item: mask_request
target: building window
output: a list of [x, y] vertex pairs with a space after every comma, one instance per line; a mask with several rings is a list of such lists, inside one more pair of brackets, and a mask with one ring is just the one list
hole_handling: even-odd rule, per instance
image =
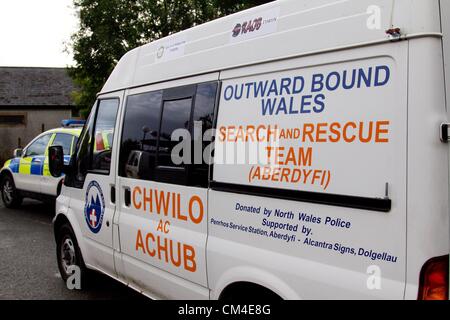
[[26, 114], [0, 114], [0, 126], [22, 126], [26, 125]]

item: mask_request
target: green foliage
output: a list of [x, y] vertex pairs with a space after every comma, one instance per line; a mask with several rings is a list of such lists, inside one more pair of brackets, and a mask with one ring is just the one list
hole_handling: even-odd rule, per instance
[[243, 1], [229, 0], [91, 0], [73, 0], [79, 16], [79, 30], [72, 36], [71, 47], [76, 65], [68, 71], [70, 75], [81, 90], [73, 94], [74, 101], [81, 110], [81, 115], [86, 116], [95, 100], [95, 97], [121, 57], [131, 49], [174, 33], [228, 14], [271, 1], [257, 0]]

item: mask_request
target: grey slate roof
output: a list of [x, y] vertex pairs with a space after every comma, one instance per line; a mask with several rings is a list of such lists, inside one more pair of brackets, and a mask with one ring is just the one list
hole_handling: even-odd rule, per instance
[[71, 93], [76, 89], [65, 68], [45, 68], [23, 67], [0, 67], [0, 107], [25, 107], [29, 106], [40, 107], [63, 107], [74, 106], [71, 97]]

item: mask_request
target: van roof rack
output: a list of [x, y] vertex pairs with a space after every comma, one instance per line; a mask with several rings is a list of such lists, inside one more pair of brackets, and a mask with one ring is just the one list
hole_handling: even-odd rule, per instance
[[80, 120], [68, 119], [66, 120], [62, 120], [61, 123], [62, 127], [67, 128], [83, 127], [86, 121], [84, 120]]

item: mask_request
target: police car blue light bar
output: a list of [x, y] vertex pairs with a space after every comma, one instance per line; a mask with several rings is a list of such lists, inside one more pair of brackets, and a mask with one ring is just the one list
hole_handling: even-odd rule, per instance
[[84, 120], [77, 120], [69, 119], [67, 120], [62, 120], [61, 124], [63, 128], [64, 127], [80, 127], [84, 126], [84, 125], [86, 121]]

